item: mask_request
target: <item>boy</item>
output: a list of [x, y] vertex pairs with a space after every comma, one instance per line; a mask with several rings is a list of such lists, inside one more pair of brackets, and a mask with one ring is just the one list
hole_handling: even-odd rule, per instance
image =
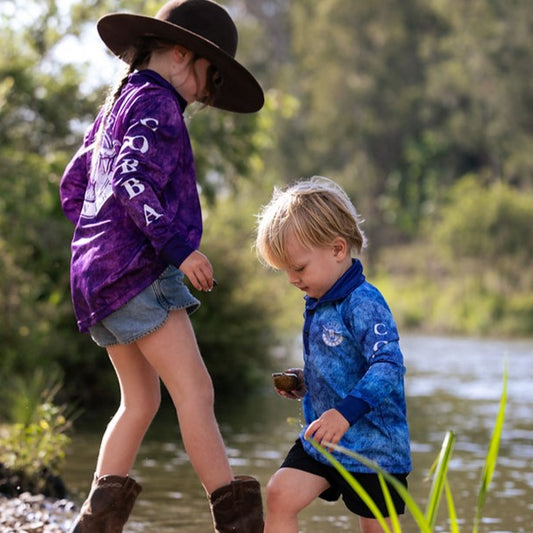
[[[322, 445], [337, 444], [373, 460], [407, 486], [406, 478], [411, 469], [411, 461], [403, 379], [405, 371], [396, 326], [388, 306], [380, 292], [365, 280], [361, 262], [352, 258], [352, 252], [358, 255], [366, 243], [357, 212], [345, 192], [331, 180], [320, 176], [296, 183], [282, 190], [276, 188], [272, 201], [260, 212], [256, 243], [257, 253], [264, 263], [287, 274], [289, 282], [306, 293], [303, 332], [304, 364], [303, 379], [294, 389], [287, 391], [276, 389], [284, 398], [303, 399], [305, 426], [280, 468], [268, 482], [265, 533], [298, 533], [298, 512], [318, 497], [332, 502], [342, 497], [348, 509], [358, 515], [361, 533], [377, 533], [383, 530], [373, 514], [332, 465], [307, 440], [313, 439]], [[332, 453], [371, 496], [385, 517], [388, 513], [376, 473], [346, 454]], [[403, 513], [405, 504], [391, 487], [391, 492], [398, 515]]]

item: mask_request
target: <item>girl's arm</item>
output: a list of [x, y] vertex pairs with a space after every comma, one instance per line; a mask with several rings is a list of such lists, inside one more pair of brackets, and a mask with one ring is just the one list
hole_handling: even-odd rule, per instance
[[93, 145], [87, 146], [83, 145], [76, 154], [67, 166], [61, 179], [59, 189], [61, 204], [64, 214], [73, 224], [77, 223], [81, 213], [82, 208], [88, 181], [90, 154]]

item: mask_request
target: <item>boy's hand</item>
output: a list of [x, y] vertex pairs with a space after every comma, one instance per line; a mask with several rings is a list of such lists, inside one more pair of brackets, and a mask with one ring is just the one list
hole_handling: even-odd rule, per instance
[[295, 399], [299, 400], [305, 396], [306, 390], [303, 374], [303, 370], [299, 368], [287, 369], [285, 372], [278, 372], [272, 374], [275, 390], [279, 395], [289, 399]]
[[307, 429], [304, 435], [306, 439], [312, 438], [329, 451], [332, 449], [326, 444], [337, 444], [346, 432], [350, 426], [349, 423], [340, 412], [335, 409], [329, 409], [322, 414], [319, 418], [311, 423]]

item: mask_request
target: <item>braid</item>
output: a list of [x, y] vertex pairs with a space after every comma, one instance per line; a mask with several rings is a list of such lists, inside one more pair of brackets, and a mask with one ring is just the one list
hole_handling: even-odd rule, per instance
[[107, 119], [111, 113], [114, 105], [128, 81], [130, 74], [146, 65], [150, 59], [152, 52], [156, 49], [172, 46], [172, 43], [163, 42], [159, 39], [152, 37], [144, 37], [137, 46], [133, 47], [129, 53], [123, 59], [127, 60], [128, 64], [121, 78], [111, 88], [102, 107], [102, 118], [94, 141], [93, 150], [93, 158], [95, 158], [100, 148]]
[[127, 82], [129, 76], [133, 71], [133, 63], [132, 65], [128, 65], [123, 75], [109, 91], [102, 108], [102, 116], [100, 124], [94, 140], [92, 155], [95, 159], [100, 148], [107, 119], [109, 116], [115, 103], [120, 95]]

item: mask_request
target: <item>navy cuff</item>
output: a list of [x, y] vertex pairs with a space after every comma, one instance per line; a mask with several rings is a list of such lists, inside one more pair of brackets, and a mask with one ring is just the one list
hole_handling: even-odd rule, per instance
[[163, 248], [159, 254], [166, 262], [179, 268], [181, 264], [195, 249], [185, 242], [182, 237], [177, 235], [170, 240]]
[[343, 399], [335, 408], [337, 410], [346, 418], [350, 425], [352, 425], [356, 422], [365, 414], [371, 410], [370, 405], [363, 400], [357, 397], [349, 395]]

